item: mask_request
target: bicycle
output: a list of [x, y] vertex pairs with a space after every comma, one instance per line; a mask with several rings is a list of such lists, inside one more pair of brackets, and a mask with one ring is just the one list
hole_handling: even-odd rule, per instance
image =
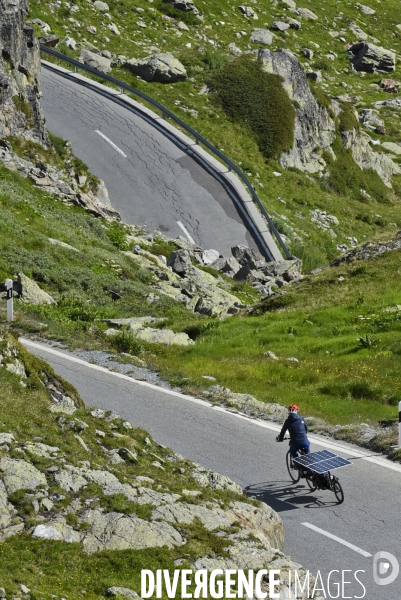
[[[341, 485], [337, 477], [331, 474], [329, 469], [321, 471], [325, 466], [329, 465], [332, 469], [351, 464], [348, 460], [342, 458], [327, 450], [309, 454], [307, 454], [306, 449], [301, 448], [299, 451], [300, 456], [293, 457], [289, 449], [286, 456], [286, 464], [288, 472], [293, 483], [297, 483], [301, 478], [305, 479], [310, 491], [321, 490], [329, 490], [333, 492], [337, 500], [337, 504], [341, 504], [344, 500], [344, 493]], [[287, 440], [290, 438], [283, 438]]]

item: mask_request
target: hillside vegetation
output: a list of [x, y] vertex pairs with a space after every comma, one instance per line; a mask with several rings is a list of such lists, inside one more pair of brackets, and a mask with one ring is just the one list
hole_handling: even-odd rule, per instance
[[[108, 12], [85, 0], [55, 3], [33, 0], [30, 4], [30, 17], [42, 19], [60, 39], [57, 49], [78, 58], [84, 47], [111, 55], [113, 68], [110, 73], [144, 91], [173, 110], [240, 165], [252, 182], [279, 230], [284, 235], [293, 253], [303, 259], [305, 272], [326, 263], [340, 253], [338, 247], [366, 240], [381, 232], [388, 232], [401, 225], [399, 202], [400, 175], [393, 176], [390, 190], [372, 169], [363, 170], [355, 164], [349, 149], [345, 151], [340, 134], [355, 127], [372, 135], [375, 150], [389, 154], [383, 143], [400, 141], [400, 108], [384, 106], [378, 109], [378, 116], [384, 123], [384, 135], [379, 135], [358, 122], [354, 112], [373, 107], [373, 103], [394, 98], [379, 87], [382, 77], [400, 79], [398, 61], [394, 73], [385, 74], [356, 72], [352, 69], [345, 45], [362, 37], [378, 45], [399, 52], [401, 32], [397, 21], [398, 3], [392, 0], [383, 5], [377, 0], [368, 3], [374, 14], [366, 14], [357, 2], [320, 2], [313, 0], [304, 3], [317, 18], [299, 17], [293, 10], [294, 2], [265, 1], [249, 3], [258, 18], [244, 16], [237, 5], [227, 0], [194, 2], [201, 15], [176, 9], [168, 2], [140, 0], [133, 5], [129, 0], [110, 0]], [[299, 21], [301, 29], [273, 30], [274, 38], [268, 50], [290, 49], [306, 71], [321, 72], [322, 82], [309, 83], [318, 103], [331, 110], [331, 99], [338, 96], [343, 111], [337, 118], [337, 136], [332, 146], [337, 161], [328, 152], [321, 153], [327, 165], [323, 173], [308, 174], [295, 169], [283, 169], [277, 160], [280, 149], [287, 148], [291, 134], [291, 112], [298, 107], [289, 105], [285, 118], [279, 92], [270, 96], [268, 112], [256, 89], [247, 91], [247, 79], [239, 68], [234, 89], [229, 82], [230, 65], [238, 53], [257, 51], [262, 45], [250, 39], [255, 28], [270, 29], [274, 21], [286, 21], [292, 18]], [[159, 51], [170, 51], [186, 67], [188, 79], [173, 84], [147, 83], [122, 66], [126, 59], [139, 59]], [[330, 232], [313, 218], [312, 211], [325, 211], [339, 220]], [[244, 108], [232, 105], [234, 95], [238, 100], [246, 94], [249, 118], [244, 118]], [[276, 114], [281, 116], [274, 121], [275, 131], [264, 128], [263, 141], [258, 128]], [[77, 44], [74, 51], [64, 43], [71, 36]], [[44, 30], [36, 23], [36, 33], [43, 36]], [[393, 161], [399, 164], [400, 156], [394, 155]], [[208, 90], [209, 83], [216, 92]]]
[[[400, 250], [389, 251], [368, 260], [345, 262], [309, 276], [263, 303], [251, 305], [240, 314], [221, 321], [188, 311], [182, 304], [159, 292], [157, 301], [148, 301], [153, 291], [151, 274], [137, 265], [124, 251], [134, 244], [123, 225], [104, 223], [78, 208], [65, 206], [35, 189], [28, 181], [3, 169], [0, 180], [0, 195], [2, 218], [0, 280], [10, 277], [22, 270], [55, 298], [58, 304], [33, 306], [16, 300], [16, 320], [13, 327], [19, 330], [62, 341], [71, 347], [109, 348], [130, 353], [161, 371], [163, 377], [189, 392], [199, 393], [210, 384], [203, 376], [215, 377], [217, 385], [230, 387], [233, 391], [253, 394], [258, 400], [286, 405], [291, 401], [301, 404], [306, 413], [340, 424], [366, 422], [374, 423], [396, 417], [401, 388], [399, 368], [401, 315], [401, 289], [398, 284]], [[193, 346], [183, 347], [146, 343], [123, 331], [110, 339], [103, 334], [107, 326], [101, 319], [150, 315], [164, 318], [158, 326], [186, 332], [195, 342]], [[156, 256], [164, 252], [167, 256], [175, 247], [173, 242], [154, 239], [153, 246], [142, 238], [147, 249]], [[50, 243], [48, 238], [57, 239], [74, 247], [77, 251]], [[268, 358], [267, 351], [273, 352], [279, 360]], [[21, 241], [16, 247], [14, 242], [16, 234]], [[5, 319], [5, 303], [1, 312]]]

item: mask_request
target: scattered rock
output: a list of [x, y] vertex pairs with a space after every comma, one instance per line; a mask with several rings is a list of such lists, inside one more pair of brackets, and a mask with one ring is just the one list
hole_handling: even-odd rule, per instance
[[251, 18], [255, 19], [253, 20], [258, 20], [258, 16], [254, 10], [251, 7], [242, 5], [238, 7], [244, 17]]
[[83, 49], [80, 54], [79, 60], [86, 65], [103, 72], [108, 73], [111, 69], [111, 60], [99, 54], [96, 54], [87, 49]]
[[401, 153], [401, 145], [397, 143], [393, 142], [384, 142], [380, 145], [382, 145], [382, 147], [388, 150], [394, 154], [396, 155], [400, 155]]
[[157, 53], [142, 59], [132, 59], [126, 62], [124, 66], [131, 71], [146, 81], [168, 82], [172, 83], [184, 80], [188, 77], [184, 66], [169, 52], [164, 53]]
[[369, 7], [358, 2], [356, 5], [361, 11], [363, 14], [372, 15], [376, 13], [377, 12], [373, 9]]
[[56, 304], [55, 300], [46, 292], [42, 290], [35, 282], [20, 272], [18, 275], [18, 282], [20, 286], [21, 292], [21, 301], [31, 304], [35, 305], [46, 304]]
[[395, 70], [395, 66], [396, 56], [394, 52], [368, 42], [359, 42], [351, 47], [349, 51], [350, 61], [355, 70], [371, 73], [376, 72], [391, 72]]
[[252, 32], [250, 39], [251, 43], [252, 42], [258, 43], [266, 45], [271, 45], [275, 37], [274, 34], [267, 29], [259, 28], [255, 28]]
[[108, 12], [109, 10], [109, 6], [107, 3], [100, 0], [95, 0], [95, 3], [94, 1], [93, 5], [99, 12]]
[[287, 23], [279, 21], [274, 21], [271, 26], [271, 29], [283, 32], [290, 28], [290, 25]]
[[305, 18], [309, 20], [317, 20], [318, 18], [318, 16], [309, 9], [305, 8], [301, 8], [297, 7], [297, 12], [300, 16]]
[[191, 12], [195, 14], [195, 15], [199, 15], [199, 11], [192, 0], [163, 0], [163, 2], [166, 2], [173, 5], [173, 7], [179, 10], [181, 10], [185, 12]]

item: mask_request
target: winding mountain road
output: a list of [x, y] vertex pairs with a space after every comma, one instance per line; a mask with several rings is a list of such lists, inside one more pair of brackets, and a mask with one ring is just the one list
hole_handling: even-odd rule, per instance
[[253, 248], [258, 248], [252, 232], [247, 228], [232, 199], [222, 185], [187, 153], [186, 148], [178, 146], [144, 118], [87, 87], [50, 70], [44, 67], [41, 74], [42, 106], [46, 119], [47, 128], [53, 133], [70, 141], [75, 154], [87, 163], [93, 173], [105, 181], [113, 208], [119, 211], [124, 222], [144, 226], [151, 232], [157, 229], [172, 239], [181, 235], [207, 249], [214, 248], [226, 256], [231, 256], [231, 247], [237, 244], [244, 244]]
[[[278, 511], [285, 525], [285, 551], [296, 561], [308, 568], [314, 576], [321, 573], [320, 595], [329, 598], [364, 598], [368, 600], [401, 600], [401, 574], [391, 583], [382, 586], [373, 581], [373, 568], [376, 567], [378, 581], [383, 581], [393, 572], [391, 562], [397, 558], [401, 563], [401, 502], [400, 495], [401, 465], [397, 465], [347, 444], [342, 444], [311, 435], [312, 451], [327, 448], [351, 460], [354, 464], [337, 472], [344, 489], [346, 499], [342, 505], [335, 504], [333, 493], [319, 491], [311, 493], [304, 483], [291, 484], [285, 466], [286, 446], [276, 444], [275, 439], [279, 427], [275, 424], [256, 421], [211, 405], [205, 402], [109, 371], [96, 365], [86, 363], [65, 350], [61, 351], [29, 340], [22, 340], [30, 351], [49, 362], [55, 371], [76, 387], [87, 405], [113, 410], [131, 421], [134, 425], [148, 430], [155, 439], [196, 462], [227, 475], [243, 487], [246, 493], [257, 496]], [[379, 558], [378, 552], [389, 552], [393, 557]]]

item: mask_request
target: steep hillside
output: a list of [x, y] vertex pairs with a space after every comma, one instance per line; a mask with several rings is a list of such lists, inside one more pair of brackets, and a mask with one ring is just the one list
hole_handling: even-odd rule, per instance
[[[281, 232], [287, 237], [293, 253], [303, 259], [306, 272], [381, 231], [392, 232], [401, 225], [398, 205], [400, 146], [397, 62], [401, 32], [397, 22], [397, 3], [393, 0], [384, 7], [376, 0], [366, 6], [359, 3], [308, 2], [306, 8], [293, 2], [261, 2], [241, 7], [224, 0], [217, 2], [152, 2], [140, 0], [134, 6], [128, 1], [103, 3], [86, 1], [50, 3], [32, 1], [30, 11], [36, 32], [44, 42], [127, 81], [168, 106], [208, 138], [241, 166], [249, 176]], [[264, 90], [256, 86], [249, 70], [242, 70], [242, 62], [248, 59], [246, 53], [257, 56], [267, 77]], [[291, 101], [289, 106], [279, 100], [280, 94], [269, 92], [282, 86]], [[158, 64], [157, 54], [168, 52], [174, 56], [169, 73], [166, 65], [172, 57], [164, 56]], [[262, 139], [255, 123], [265, 123]], [[143, 58], [153, 56], [153, 66], [147, 67]], [[295, 118], [293, 131], [284, 129]], [[266, 143], [266, 127], [272, 138]], [[283, 77], [282, 84], [273, 75]], [[295, 136], [292, 144], [287, 135]]]
[[238, 569], [277, 568], [281, 570], [281, 593], [288, 596], [288, 569], [297, 569], [303, 578], [306, 571], [283, 554], [283, 526], [280, 517], [267, 505], [244, 496], [240, 487], [227, 478], [194, 464], [153, 441], [145, 431], [136, 428], [116, 414], [84, 406], [74, 389], [55, 375], [47, 364], [31, 356], [8, 334], [0, 330], [0, 381], [2, 392], [2, 421], [0, 437], [0, 487], [1, 509], [0, 536], [0, 597], [29, 599], [80, 598], [91, 600], [108, 597], [140, 598], [141, 569], [209, 568]]

